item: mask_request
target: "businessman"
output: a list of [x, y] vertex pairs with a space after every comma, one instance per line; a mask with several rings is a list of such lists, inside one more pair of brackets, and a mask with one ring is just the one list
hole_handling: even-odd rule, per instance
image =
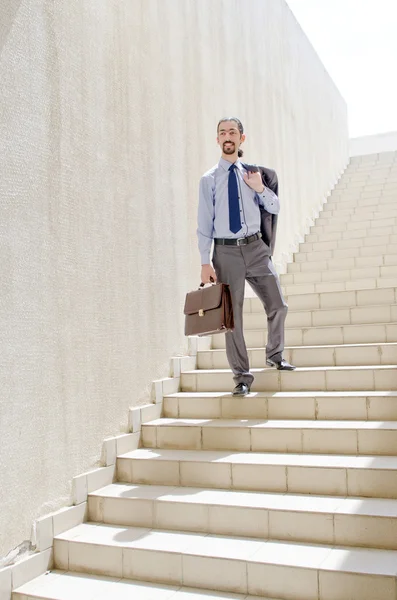
[[[254, 378], [249, 369], [249, 361], [243, 331], [243, 309], [245, 281], [249, 282], [263, 304], [267, 315], [268, 329], [268, 341], [266, 349], [266, 364], [281, 370], [295, 370], [294, 366], [289, 364], [283, 357], [284, 343], [284, 326], [288, 308], [283, 297], [278, 277], [271, 259], [271, 250], [262, 238], [261, 229], [261, 207], [273, 216], [279, 214], [280, 206], [278, 196], [264, 185], [261, 172], [243, 164], [239, 159], [243, 154], [240, 147], [245, 139], [242, 123], [236, 117], [228, 117], [220, 120], [217, 127], [217, 142], [221, 150], [221, 157], [218, 164], [204, 174], [200, 180], [197, 234], [202, 267], [201, 278], [203, 283], [218, 281], [229, 285], [232, 298], [235, 328], [226, 334], [226, 351], [229, 364], [233, 372], [235, 385], [232, 395], [243, 396], [249, 394]], [[267, 169], [262, 169], [270, 174], [277, 183], [277, 174]], [[210, 258], [213, 242], [214, 246], [212, 265]]]

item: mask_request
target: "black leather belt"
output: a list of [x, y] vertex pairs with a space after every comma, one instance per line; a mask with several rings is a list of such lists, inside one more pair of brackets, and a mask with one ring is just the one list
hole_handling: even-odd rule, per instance
[[249, 244], [262, 238], [261, 231], [255, 234], [247, 237], [239, 238], [231, 239], [233, 238], [215, 238], [213, 242], [217, 245], [223, 245], [240, 246]]

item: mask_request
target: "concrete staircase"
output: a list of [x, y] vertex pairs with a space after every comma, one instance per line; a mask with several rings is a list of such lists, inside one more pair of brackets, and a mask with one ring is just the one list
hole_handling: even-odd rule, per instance
[[353, 159], [282, 281], [290, 309], [286, 332], [286, 358], [300, 367], [293, 373], [264, 368], [266, 334], [264, 313], [256, 297], [245, 300], [246, 339], [256, 380], [250, 396], [243, 399], [231, 397], [232, 378], [227, 365], [223, 336], [214, 336], [212, 346], [198, 352], [196, 369], [181, 374], [181, 392], [164, 397], [163, 418], [142, 425], [142, 448], [118, 457], [116, 483], [88, 495], [89, 521], [55, 538], [55, 571], [28, 583], [14, 593], [14, 600], [52, 600], [147, 599], [244, 598], [250, 595], [288, 600], [397, 600], [397, 152]]

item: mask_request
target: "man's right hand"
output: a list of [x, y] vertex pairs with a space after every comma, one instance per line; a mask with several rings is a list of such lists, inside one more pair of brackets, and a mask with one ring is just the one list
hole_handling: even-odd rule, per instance
[[211, 277], [213, 281], [214, 282], [218, 281], [217, 280], [216, 274], [211, 264], [204, 264], [203, 266], [202, 264], [201, 275], [201, 282], [205, 284], [210, 283], [212, 282]]

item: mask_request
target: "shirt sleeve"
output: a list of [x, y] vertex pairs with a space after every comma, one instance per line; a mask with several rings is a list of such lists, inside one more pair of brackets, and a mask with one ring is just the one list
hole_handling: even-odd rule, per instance
[[272, 214], [278, 214], [280, 211], [280, 204], [279, 199], [275, 193], [271, 190], [265, 186], [264, 191], [260, 194], [258, 193], [256, 194], [260, 205], [268, 212]]
[[198, 219], [198, 227], [197, 232], [199, 249], [201, 257], [201, 265], [210, 264], [210, 255], [214, 232], [214, 221], [215, 213], [213, 197], [212, 178], [207, 176], [203, 176], [200, 181], [199, 192]]

